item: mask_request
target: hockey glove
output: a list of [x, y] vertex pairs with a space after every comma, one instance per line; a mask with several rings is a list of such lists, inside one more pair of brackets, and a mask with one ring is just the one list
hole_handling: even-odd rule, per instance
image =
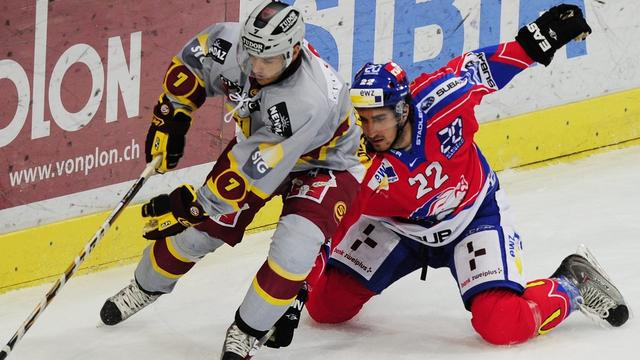
[[160, 239], [177, 234], [183, 231], [187, 228], [204, 221], [208, 216], [198, 202], [196, 193], [191, 185], [186, 184], [177, 188], [169, 194], [163, 194], [153, 198], [142, 206], [142, 216], [149, 219], [145, 225], [143, 232], [143, 237], [147, 239], [154, 240]]
[[306, 283], [304, 283], [294, 301], [283, 316], [278, 320], [274, 326], [275, 330], [273, 333], [265, 343], [265, 346], [272, 348], [276, 348], [285, 347], [291, 344], [295, 329], [298, 327], [302, 310], [307, 300], [308, 292]]
[[190, 126], [191, 121], [191, 117], [186, 111], [180, 110], [175, 111], [173, 106], [166, 95], [162, 95], [159, 101], [154, 108], [152, 123], [148, 131], [145, 143], [145, 152], [147, 164], [151, 161], [155, 155], [162, 155], [162, 161], [156, 170], [157, 172], [162, 173], [166, 172], [176, 167], [180, 158], [182, 157], [185, 145], [185, 136]]
[[577, 6], [573, 5], [562, 4], [553, 7], [543, 14], [535, 21], [521, 28], [516, 36], [516, 40], [533, 60], [546, 66], [548, 66], [553, 58], [555, 51], [561, 48], [573, 39], [578, 40], [584, 40], [592, 31], [583, 16], [581, 9]]

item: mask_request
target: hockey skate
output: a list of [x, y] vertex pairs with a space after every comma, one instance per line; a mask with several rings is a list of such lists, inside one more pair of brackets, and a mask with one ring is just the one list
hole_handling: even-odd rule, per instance
[[148, 305], [154, 302], [161, 294], [149, 294], [140, 288], [135, 279], [133, 279], [129, 285], [128, 285], [113, 296], [107, 299], [100, 312], [100, 316], [103, 323], [107, 325], [115, 325], [127, 319]]
[[617, 288], [613, 284], [611, 280], [586, 246], [580, 245], [576, 253], [568, 256], [564, 259], [559, 267], [552, 276], [556, 278], [564, 277], [576, 286], [580, 293], [582, 300], [579, 304], [580, 311], [601, 325], [609, 324], [614, 327], [618, 327], [624, 324], [629, 318], [629, 311], [623, 297]]
[[252, 358], [258, 350], [271, 335], [272, 331], [268, 332], [265, 336], [260, 339], [258, 339], [244, 332], [234, 323], [228, 328], [222, 351], [221, 360], [248, 360]]

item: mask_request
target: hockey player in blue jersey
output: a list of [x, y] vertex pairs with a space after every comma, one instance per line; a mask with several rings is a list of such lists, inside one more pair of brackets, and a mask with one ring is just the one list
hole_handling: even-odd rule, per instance
[[549, 65], [556, 50], [575, 38], [584, 39], [591, 31], [578, 7], [571, 5], [560, 5], [552, 8], [535, 21], [521, 29], [514, 41], [470, 52], [454, 59], [434, 73], [420, 75], [409, 84], [404, 71], [395, 63], [367, 64], [356, 74], [351, 90], [352, 102], [360, 114], [364, 135], [375, 154], [356, 201], [332, 238], [332, 252], [327, 264], [321, 258], [310, 277], [307, 308], [314, 320], [325, 323], [345, 322], [356, 315], [367, 301], [407, 274], [425, 267], [448, 267], [457, 283], [464, 305], [472, 314], [471, 324], [477, 333], [489, 343], [502, 345], [520, 343], [551, 330], [578, 309], [604, 324], [620, 326], [628, 320], [629, 313], [624, 299], [586, 248], [580, 248], [577, 254], [569, 255], [550, 277], [527, 282], [524, 273], [522, 241], [509, 215], [508, 203], [497, 177], [473, 140], [479, 127], [473, 110], [484, 96], [505, 87], [510, 80], [535, 62]]

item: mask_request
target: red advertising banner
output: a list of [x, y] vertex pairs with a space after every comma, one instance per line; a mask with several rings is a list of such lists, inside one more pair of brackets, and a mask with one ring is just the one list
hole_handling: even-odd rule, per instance
[[[64, 0], [60, 1], [34, 0], [8, 0], [3, 2], [0, 18], [0, 210], [130, 180], [138, 176], [144, 164], [144, 143], [152, 108], [160, 95], [162, 78], [172, 58], [190, 38], [211, 24], [223, 21], [238, 21], [239, 0], [143, 0], [133, 1], [111, 0]], [[221, 99], [209, 99], [195, 115], [180, 168], [213, 161], [235, 132], [232, 124], [223, 125]]]

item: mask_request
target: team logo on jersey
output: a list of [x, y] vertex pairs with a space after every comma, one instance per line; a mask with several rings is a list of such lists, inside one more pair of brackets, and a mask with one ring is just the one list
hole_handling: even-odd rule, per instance
[[290, 119], [285, 102], [281, 102], [267, 109], [267, 114], [271, 124], [268, 129], [275, 134], [285, 137], [290, 137], [292, 134], [292, 130], [291, 126]]
[[411, 215], [412, 218], [420, 220], [431, 218], [441, 221], [447, 216], [456, 210], [461, 203], [468, 191], [469, 185], [464, 176], [462, 175], [458, 184], [445, 189], [414, 212]]
[[209, 49], [209, 51], [207, 55], [220, 64], [224, 64], [227, 56], [232, 45], [231, 43], [221, 38], [216, 38], [212, 45]]
[[468, 53], [463, 61], [464, 65], [463, 66], [467, 72], [474, 83], [478, 84], [482, 84], [490, 88], [498, 90], [498, 88], [492, 74], [484, 52], [478, 53]]
[[451, 159], [457, 151], [461, 148], [464, 143], [463, 130], [463, 122], [461, 117], [457, 117], [453, 122], [446, 127], [438, 131], [437, 135], [441, 145], [440, 149], [443, 155], [447, 156], [447, 159]]
[[320, 204], [323, 200], [329, 189], [337, 187], [337, 182], [335, 176], [331, 170], [320, 170], [316, 169], [308, 172], [304, 175], [294, 178], [291, 182], [291, 188], [286, 198], [301, 198], [313, 201]]

